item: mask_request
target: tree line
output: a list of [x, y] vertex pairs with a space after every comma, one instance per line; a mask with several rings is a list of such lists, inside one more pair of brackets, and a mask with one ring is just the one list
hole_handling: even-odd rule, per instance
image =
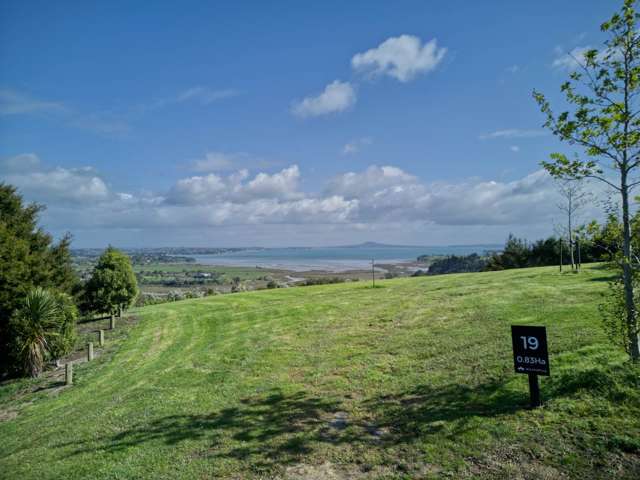
[[88, 281], [82, 283], [74, 270], [70, 250], [71, 237], [67, 235], [57, 242], [53, 242], [53, 237], [38, 226], [39, 215], [44, 207], [35, 203], [26, 204], [13, 186], [0, 183], [0, 303], [0, 378], [9, 375], [39, 375], [48, 361], [60, 358], [73, 351], [77, 337], [76, 322], [80, 314], [121, 314], [135, 299], [138, 293], [137, 283], [128, 257], [112, 247], [107, 248], [98, 261]]
[[[452, 255], [434, 260], [425, 274], [434, 275], [452, 273], [491, 271], [519, 268], [550, 266], [558, 265], [561, 270], [565, 266], [572, 271], [577, 271], [582, 263], [598, 262], [602, 261], [611, 262], [620, 250], [622, 242], [622, 226], [618, 217], [612, 214], [600, 225], [596, 220], [573, 229], [571, 238], [552, 236], [532, 242], [510, 234], [502, 250], [482, 255], [475, 253], [468, 255]], [[640, 247], [640, 211], [631, 218], [632, 242], [635, 248]], [[425, 257], [418, 257], [418, 261], [427, 259]]]

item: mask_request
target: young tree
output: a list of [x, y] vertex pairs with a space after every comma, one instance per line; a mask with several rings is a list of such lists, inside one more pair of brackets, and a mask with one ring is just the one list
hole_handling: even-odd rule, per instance
[[633, 263], [631, 250], [630, 197], [632, 189], [640, 183], [636, 176], [640, 162], [640, 36], [638, 24], [639, 17], [634, 8], [634, 0], [625, 0], [622, 9], [601, 25], [601, 30], [610, 35], [601, 51], [594, 49], [587, 51], [582, 58], [576, 58], [577, 69], [561, 87], [570, 109], [559, 114], [554, 113], [549, 102], [542, 93], [534, 90], [533, 95], [546, 117], [545, 125], [561, 140], [582, 148], [585, 158], [576, 156], [571, 159], [562, 153], [552, 153], [550, 162], [543, 162], [544, 168], [554, 177], [577, 179], [592, 178], [605, 183], [618, 193], [622, 209], [622, 251], [620, 257], [625, 304], [625, 327], [628, 333], [630, 357], [635, 361], [640, 360], [637, 311], [634, 292]]
[[557, 205], [558, 209], [566, 216], [567, 225], [565, 231], [568, 242], [571, 266], [572, 270], [576, 270], [577, 266], [574, 254], [575, 250], [575, 222], [577, 214], [585, 205], [590, 197], [589, 192], [585, 192], [581, 183], [570, 179], [560, 179], [557, 183], [558, 192], [562, 198], [562, 202]]
[[91, 277], [85, 287], [85, 299], [88, 310], [101, 313], [119, 314], [133, 303], [138, 293], [137, 281], [128, 256], [116, 249], [110, 246], [103, 253], [94, 269]]

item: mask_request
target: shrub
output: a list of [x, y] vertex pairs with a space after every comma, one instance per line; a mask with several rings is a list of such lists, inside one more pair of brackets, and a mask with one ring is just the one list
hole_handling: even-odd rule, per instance
[[12, 318], [11, 323], [14, 333], [12, 348], [14, 356], [23, 373], [36, 377], [42, 372], [46, 360], [60, 353], [72, 349], [75, 338], [75, 329], [76, 311], [70, 297], [39, 288], [35, 288], [28, 293], [22, 306], [17, 310]]
[[72, 352], [77, 340], [77, 333], [76, 324], [78, 316], [78, 309], [70, 296], [64, 293], [56, 292], [54, 294], [59, 310], [59, 317], [58, 334], [51, 339], [50, 346], [50, 351], [51, 357], [55, 359], [60, 358]]

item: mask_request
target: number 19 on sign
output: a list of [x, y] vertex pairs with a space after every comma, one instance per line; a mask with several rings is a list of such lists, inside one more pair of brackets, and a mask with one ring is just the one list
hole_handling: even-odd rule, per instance
[[514, 366], [516, 373], [528, 374], [531, 400], [531, 406], [536, 407], [541, 405], [538, 381], [538, 375], [550, 375], [547, 345], [546, 328], [539, 326], [511, 326], [514, 362]]

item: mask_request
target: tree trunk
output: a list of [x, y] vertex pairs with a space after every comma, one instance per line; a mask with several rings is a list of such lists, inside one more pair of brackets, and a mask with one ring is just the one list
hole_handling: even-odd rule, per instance
[[572, 210], [573, 206], [571, 197], [569, 197], [568, 210], [568, 229], [569, 247], [570, 255], [571, 267], [572, 273], [575, 269], [574, 252], [573, 236], [572, 225]]
[[560, 273], [562, 273], [563, 261], [563, 246], [562, 235], [559, 240], [560, 246], [560, 268], [559, 266]]
[[627, 171], [623, 169], [621, 177], [622, 210], [623, 232], [623, 277], [627, 327], [629, 335], [629, 353], [632, 361], [637, 362], [640, 358], [640, 346], [638, 342], [638, 335], [636, 311], [634, 296], [633, 276], [631, 262], [631, 237], [629, 211], [629, 204], [627, 178]]

